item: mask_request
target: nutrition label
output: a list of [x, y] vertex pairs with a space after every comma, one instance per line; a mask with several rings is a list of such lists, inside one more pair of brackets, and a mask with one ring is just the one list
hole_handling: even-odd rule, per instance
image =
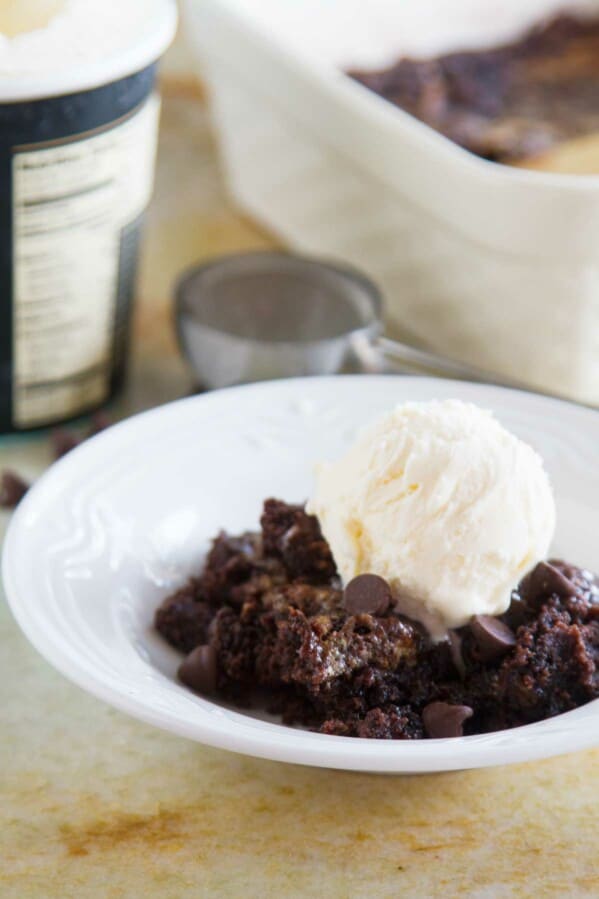
[[13, 157], [13, 231], [14, 235], [13, 336], [13, 415], [15, 427], [25, 427], [72, 415], [96, 403], [101, 403], [109, 392], [118, 296], [127, 246], [131, 241], [131, 228], [148, 203], [152, 186], [159, 107], [158, 97], [152, 95], [141, 108], [123, 120], [104, 129], [65, 141], [17, 148]]

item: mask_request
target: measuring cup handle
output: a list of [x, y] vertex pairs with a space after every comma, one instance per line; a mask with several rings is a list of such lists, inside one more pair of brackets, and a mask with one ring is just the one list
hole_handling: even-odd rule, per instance
[[429, 375], [491, 384], [538, 393], [543, 395], [561, 398], [557, 395], [536, 389], [522, 382], [499, 375], [416, 347], [383, 337], [378, 337], [373, 341], [372, 348], [384, 362], [382, 370]]

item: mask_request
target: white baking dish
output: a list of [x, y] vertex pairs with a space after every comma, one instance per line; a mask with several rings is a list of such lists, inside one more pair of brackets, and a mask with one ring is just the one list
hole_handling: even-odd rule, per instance
[[260, 0], [186, 0], [188, 30], [209, 85], [230, 189], [241, 206], [297, 249], [336, 257], [364, 267], [385, 289], [390, 332], [404, 332], [443, 352], [582, 400], [599, 402], [599, 177], [551, 174], [508, 168], [473, 156], [345, 76], [343, 67], [386, 65], [403, 53], [437, 53], [459, 48], [489, 45], [513, 38], [547, 14], [566, 8], [599, 11], [599, 1], [537, 0], [452, 0], [451, 20], [443, 0], [370, 0]]

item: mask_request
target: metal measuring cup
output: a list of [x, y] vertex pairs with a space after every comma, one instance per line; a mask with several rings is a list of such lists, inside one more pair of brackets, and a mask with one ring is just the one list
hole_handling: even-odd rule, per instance
[[346, 371], [423, 373], [526, 389], [525, 385], [401, 342], [383, 337], [383, 298], [377, 286], [362, 273], [347, 266], [281, 252], [251, 252], [226, 256], [191, 269], [179, 281], [176, 292], [176, 322], [180, 344], [201, 386], [212, 389], [248, 382], [305, 375], [323, 375]]

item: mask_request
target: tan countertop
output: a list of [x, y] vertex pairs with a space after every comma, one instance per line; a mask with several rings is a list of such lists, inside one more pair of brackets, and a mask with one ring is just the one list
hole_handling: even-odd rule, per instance
[[[4, 899], [91, 897], [325, 897], [599, 897], [599, 862], [597, 854], [599, 750], [508, 768], [417, 777], [384, 777], [317, 770], [255, 760], [203, 747], [140, 724], [85, 694], [50, 668], [25, 641], [0, 600], [0, 896]], [[200, 93], [189, 80], [172, 76], [167, 80], [157, 187], [145, 243], [132, 380], [118, 415], [187, 393], [191, 381], [176, 353], [170, 322], [170, 292], [175, 273], [192, 261], [221, 251], [271, 244], [266, 236], [236, 214], [225, 198]], [[0, 468], [9, 465], [33, 477], [50, 462], [45, 436], [0, 439]]]

